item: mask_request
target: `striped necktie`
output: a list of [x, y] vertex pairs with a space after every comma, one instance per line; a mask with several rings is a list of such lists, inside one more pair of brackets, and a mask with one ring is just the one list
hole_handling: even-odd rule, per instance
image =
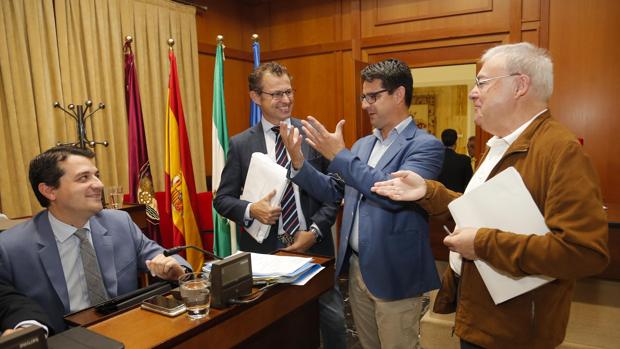
[[[292, 182], [289, 181], [286, 187], [281, 201], [282, 215], [282, 221], [284, 234], [278, 238], [287, 246], [293, 243], [293, 235], [300, 227], [294, 191]], [[289, 160], [282, 140], [280, 134], [280, 127], [275, 125], [272, 129], [276, 136], [275, 147], [276, 162], [283, 167], [287, 167], [289, 163]]]
[[104, 285], [96, 256], [95, 251], [88, 238], [87, 234], [88, 230], [84, 228], [80, 228], [74, 233], [80, 240], [80, 251], [87, 287], [88, 294], [91, 306], [96, 305], [107, 300], [108, 298], [107, 292]]

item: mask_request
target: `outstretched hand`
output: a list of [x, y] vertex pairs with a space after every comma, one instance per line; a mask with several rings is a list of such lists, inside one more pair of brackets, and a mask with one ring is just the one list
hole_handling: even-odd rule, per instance
[[427, 188], [425, 180], [421, 176], [414, 172], [408, 170], [404, 171], [399, 171], [391, 174], [394, 178], [389, 180], [377, 182], [371, 187], [371, 191], [397, 201], [415, 201], [423, 198], [426, 194]]
[[251, 204], [250, 209], [250, 214], [251, 218], [257, 219], [263, 224], [271, 225], [276, 223], [281, 213], [281, 208], [278, 206], [271, 206], [271, 199], [276, 195], [276, 190], [272, 190], [271, 192], [261, 199]]
[[317, 120], [313, 116], [308, 116], [306, 120], [302, 120], [303, 127], [306, 137], [307, 142], [327, 159], [331, 161], [341, 150], [345, 149], [345, 144], [342, 131], [345, 120], [340, 120], [336, 126], [335, 132], [331, 133]]
[[293, 167], [293, 169], [298, 170], [303, 166], [304, 156], [301, 150], [301, 145], [303, 140], [303, 136], [300, 133], [299, 129], [291, 125], [290, 128], [288, 124], [282, 121], [280, 124], [280, 136], [282, 140], [284, 145], [288, 152], [291, 159], [291, 163]]

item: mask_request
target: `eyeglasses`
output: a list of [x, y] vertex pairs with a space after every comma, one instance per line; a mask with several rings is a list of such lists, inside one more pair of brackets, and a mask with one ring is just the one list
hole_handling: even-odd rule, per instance
[[261, 94], [265, 94], [269, 95], [275, 100], [281, 100], [284, 96], [285, 95], [290, 99], [294, 97], [294, 94], [295, 90], [293, 89], [286, 89], [288, 90], [280, 91], [276, 91], [271, 93], [269, 92], [262, 91], [258, 92]]
[[384, 92], [388, 92], [390, 90], [384, 89], [374, 92], [370, 92], [366, 94], [362, 94], [360, 97], [360, 101], [362, 101], [362, 103], [365, 99], [368, 104], [373, 104], [376, 102], [378, 95], [379, 95]]
[[493, 80], [499, 79], [507, 77], [516, 76], [521, 75], [521, 73], [515, 73], [511, 74], [505, 75], [495, 77], [479, 79], [477, 76], [475, 79], [475, 85], [480, 89], [481, 89], [489, 82]]

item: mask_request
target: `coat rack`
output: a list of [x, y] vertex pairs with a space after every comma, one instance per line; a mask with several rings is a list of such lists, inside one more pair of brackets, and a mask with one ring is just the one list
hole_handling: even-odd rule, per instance
[[101, 102], [98, 106], [98, 108], [94, 110], [87, 115], [86, 114], [93, 104], [91, 100], [87, 100], [83, 105], [79, 105], [69, 104], [68, 107], [69, 111], [62, 107], [58, 101], [54, 102], [53, 106], [60, 109], [73, 118], [77, 124], [77, 133], [78, 141], [71, 143], [62, 143], [58, 142], [57, 145], [65, 145], [83, 148], [84, 149], [87, 145], [91, 148], [93, 148], [97, 145], [102, 145], [106, 147], [110, 144], [106, 141], [94, 141], [88, 140], [86, 133], [85, 121], [99, 110], [105, 108], [105, 104]]

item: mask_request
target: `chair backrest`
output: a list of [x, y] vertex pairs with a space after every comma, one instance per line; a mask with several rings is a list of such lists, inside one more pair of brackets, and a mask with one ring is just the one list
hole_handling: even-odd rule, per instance
[[203, 192], [197, 194], [198, 204], [198, 224], [204, 248], [210, 251], [213, 251], [213, 207], [212, 209], [213, 193], [211, 192]]

